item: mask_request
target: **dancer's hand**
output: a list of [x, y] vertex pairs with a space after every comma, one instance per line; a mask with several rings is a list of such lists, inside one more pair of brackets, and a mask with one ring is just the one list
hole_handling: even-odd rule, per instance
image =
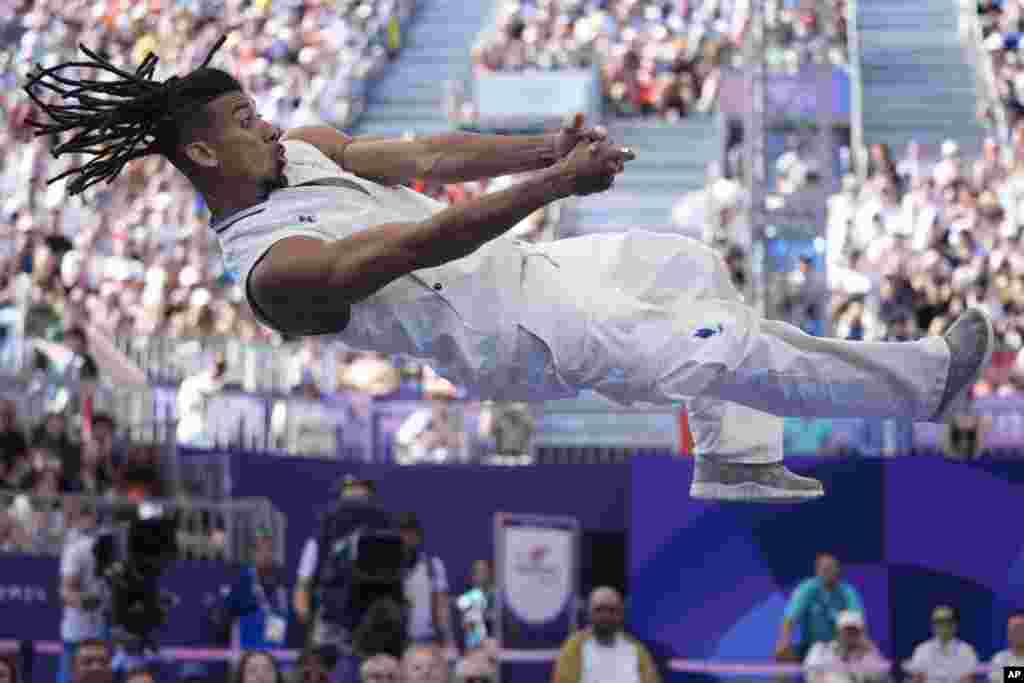
[[598, 142], [607, 140], [607, 132], [602, 126], [590, 127], [584, 127], [585, 117], [581, 112], [567, 118], [564, 124], [560, 130], [552, 134], [553, 138], [552, 143], [556, 159], [562, 159], [569, 155], [580, 142]]
[[612, 186], [615, 176], [623, 171], [626, 162], [635, 159], [635, 154], [631, 149], [611, 144], [606, 141], [586, 142], [578, 144], [571, 154], [560, 162], [562, 171], [570, 180], [571, 194], [578, 195], [586, 195], [604, 191]]

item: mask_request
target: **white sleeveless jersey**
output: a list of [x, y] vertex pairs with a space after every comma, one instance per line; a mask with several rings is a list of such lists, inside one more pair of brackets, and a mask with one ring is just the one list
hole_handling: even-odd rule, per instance
[[[515, 363], [515, 339], [519, 321], [524, 252], [515, 239], [502, 237], [489, 242], [469, 256], [434, 268], [419, 270], [395, 280], [371, 296], [351, 307], [351, 320], [344, 331], [334, 336], [351, 347], [391, 354], [406, 354], [429, 361], [441, 374], [476, 393], [496, 394], [509, 379], [506, 374]], [[254, 266], [277, 241], [294, 236], [303, 236], [329, 241], [339, 240], [382, 223], [420, 221], [447, 207], [406, 187], [388, 187], [346, 172], [311, 144], [290, 140], [284, 142], [287, 158], [285, 172], [290, 186], [271, 193], [267, 200], [211, 224], [221, 244], [226, 269], [237, 277], [248, 298], [248, 277]], [[335, 185], [299, 185], [332, 178]], [[253, 311], [264, 324], [273, 327], [253, 305]]]

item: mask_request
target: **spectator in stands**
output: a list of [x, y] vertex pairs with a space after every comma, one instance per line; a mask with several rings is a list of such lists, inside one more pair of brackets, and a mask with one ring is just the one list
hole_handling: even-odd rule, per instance
[[225, 356], [221, 353], [216, 353], [209, 367], [192, 376], [185, 379], [178, 388], [177, 405], [178, 426], [177, 437], [180, 444], [201, 447], [212, 447], [214, 442], [207, 419], [208, 407], [211, 398], [222, 391], [226, 383], [228, 367]]
[[453, 396], [433, 392], [428, 397], [428, 405], [412, 413], [401, 425], [395, 435], [395, 444], [397, 448], [396, 459], [401, 464], [410, 464], [428, 462], [437, 464], [463, 459], [465, 455], [466, 443], [466, 433], [461, 427], [461, 408], [452, 404]]
[[889, 146], [884, 143], [871, 144], [869, 151], [869, 159], [868, 178], [870, 187], [878, 189], [887, 184], [898, 184], [899, 174]]
[[423, 644], [414, 644], [407, 649], [402, 658], [402, 677], [403, 683], [446, 683], [449, 679], [449, 667], [443, 651], [435, 645]]
[[135, 667], [123, 675], [123, 683], [157, 683], [157, 679], [152, 669], [145, 667]]
[[[817, 556], [815, 565], [816, 575], [801, 582], [794, 591], [787, 605], [775, 653], [780, 661], [802, 661], [816, 642], [831, 642], [836, 636], [836, 621], [840, 612], [847, 610], [863, 613], [863, 602], [857, 590], [850, 584], [841, 580], [841, 566], [839, 560], [829, 553], [822, 553]], [[794, 629], [799, 629], [800, 641], [794, 644]]]
[[486, 401], [481, 406], [477, 433], [480, 438], [494, 440], [494, 454], [501, 457], [529, 458], [533, 433], [535, 429], [535, 419], [531, 404], [523, 402], [497, 401]]
[[330, 672], [334, 665], [333, 656], [325, 647], [304, 649], [297, 662], [296, 669], [298, 676], [298, 683], [328, 683], [330, 679]]
[[996, 653], [991, 661], [990, 683], [1010, 683], [1003, 678], [1003, 667], [1011, 666], [1024, 667], [1024, 610], [1019, 610], [1009, 616], [1007, 628], [1008, 649]]
[[615, 672], [614, 679], [617, 683], [660, 683], [660, 675], [647, 648], [624, 630], [624, 603], [620, 593], [611, 587], [598, 587], [593, 590], [588, 601], [589, 626], [578, 631], [562, 644], [552, 677], [553, 683], [597, 683], [608, 679], [609, 672]]
[[235, 671], [233, 678], [233, 683], [283, 683], [283, 677], [277, 661], [273, 654], [265, 650], [254, 651], [249, 649], [242, 654]]
[[27, 456], [27, 442], [24, 435], [18, 426], [16, 405], [13, 401], [6, 399], [0, 399], [0, 489], [10, 486], [9, 477], [23, 465], [23, 461]]
[[99, 368], [89, 349], [88, 337], [84, 328], [78, 327], [72, 327], [64, 332], [64, 342], [73, 355], [65, 371], [67, 380], [72, 383], [85, 382], [95, 382], [99, 376]]
[[252, 651], [263, 651], [284, 646], [289, 618], [289, 608], [287, 590], [274, 557], [274, 536], [268, 528], [260, 528], [256, 532], [252, 553], [252, 563], [244, 569], [227, 598], [226, 603], [230, 616], [238, 622], [238, 646], [242, 649]]
[[208, 683], [209, 674], [206, 665], [200, 662], [187, 662], [182, 666], [180, 674], [178, 678], [178, 683]]
[[461, 621], [463, 628], [463, 647], [466, 652], [482, 647], [485, 641], [494, 631], [494, 615], [495, 603], [493, 574], [489, 560], [477, 560], [473, 563], [472, 574], [472, 588], [460, 596], [455, 604], [461, 615]]
[[[837, 639], [827, 642], [818, 642], [813, 645], [804, 661], [804, 667], [808, 674], [808, 683], [879, 683], [888, 679], [889, 664], [883, 659], [876, 645], [868, 638], [863, 613], [845, 609], [837, 617]], [[855, 668], [853, 672], [844, 670], [847, 667]]]
[[998, 144], [994, 138], [986, 137], [983, 143], [982, 156], [974, 163], [972, 180], [975, 188], [990, 188], [1000, 186], [1008, 177], [1008, 170], [1002, 161]]
[[155, 464], [128, 461], [118, 469], [113, 494], [115, 496], [136, 504], [160, 497], [164, 492], [164, 486], [159, 469]]
[[467, 655], [458, 663], [455, 673], [455, 683], [492, 683], [496, 675], [496, 668], [484, 651], [477, 651]]
[[[79, 642], [73, 658], [74, 666], [73, 683], [113, 683], [114, 673], [112, 668], [113, 654], [112, 647], [108, 641], [100, 639], [89, 639]], [[73, 680], [69, 678], [60, 680]]]
[[826, 280], [815, 267], [813, 257], [805, 254], [800, 257], [798, 268], [790, 273], [789, 281], [790, 291], [786, 301], [787, 318], [791, 323], [800, 327], [804, 332], [814, 335], [821, 335], [824, 331], [823, 323], [824, 311], [828, 301], [828, 289]]
[[360, 683], [398, 683], [401, 674], [399, 660], [389, 655], [381, 654], [369, 658], [364, 661], [360, 669]]
[[[61, 626], [61, 638], [63, 642], [63, 652], [58, 683], [69, 683], [73, 661], [77, 666], [77, 660], [82, 651], [83, 645], [109, 636], [109, 628], [104, 612], [105, 602], [103, 596], [106, 588], [101, 578], [97, 575], [94, 551], [96, 540], [90, 527], [95, 527], [95, 512], [80, 518], [80, 532], [70, 536], [61, 553], [60, 570], [60, 594], [63, 606]], [[88, 661], [92, 664], [97, 656], [96, 652], [87, 652]], [[107, 668], [111, 665], [112, 652], [107, 648]], [[75, 683], [80, 681], [76, 674]]]
[[0, 656], [0, 683], [20, 683], [18, 675], [18, 669], [16, 661], [13, 657], [7, 656]]
[[937, 606], [932, 613], [933, 638], [920, 644], [915, 648], [912, 658], [903, 668], [912, 675], [912, 683], [969, 683], [973, 680], [974, 672], [979, 662], [975, 649], [969, 644], [956, 637], [958, 619], [955, 610], [948, 606]]
[[981, 454], [984, 448], [984, 438], [987, 430], [984, 422], [980, 416], [971, 414], [955, 415], [946, 425], [941, 445], [943, 454], [946, 458], [956, 461], [968, 461], [973, 460]]
[[38, 450], [45, 453], [49, 457], [58, 459], [63, 474], [71, 480], [75, 477], [80, 467], [80, 454], [68, 435], [67, 418], [64, 412], [54, 409], [46, 414], [43, 420], [36, 428], [33, 433], [31, 442], [33, 451]]
[[15, 517], [11, 515], [7, 509], [0, 507], [0, 553], [20, 553], [30, 551], [32, 545], [31, 538]]
[[96, 503], [89, 499], [77, 496], [63, 496], [63, 504], [67, 529], [63, 539], [65, 548], [70, 547], [81, 539], [92, 537], [97, 531], [99, 519]]
[[59, 497], [61, 493], [62, 477], [62, 468], [59, 460], [45, 449], [32, 449], [32, 469], [22, 483], [23, 493], [17, 496], [11, 506], [10, 513], [28, 534], [35, 549], [40, 552], [46, 552], [60, 546], [61, 539], [64, 534], [64, 519]]
[[339, 387], [377, 396], [387, 395], [397, 390], [401, 382], [400, 372], [381, 354], [373, 352], [352, 352], [345, 360], [339, 372]]
[[439, 557], [429, 554], [424, 548], [424, 529], [418, 517], [413, 513], [406, 513], [399, 516], [399, 530], [406, 553], [405, 594], [410, 606], [407, 620], [409, 638], [413, 643], [438, 645], [450, 654], [457, 652], [453, 629], [451, 625], [449, 591], [445, 564]]
[[942, 159], [935, 167], [933, 175], [936, 186], [940, 191], [952, 186], [963, 178], [962, 161], [959, 144], [954, 140], [948, 139], [943, 142], [941, 147]]
[[68, 492], [94, 496], [104, 496], [109, 492], [114, 482], [115, 472], [112, 454], [113, 446], [113, 420], [107, 414], [98, 414], [94, 417], [90, 434], [82, 442], [80, 451], [81, 457], [80, 465], [77, 473], [68, 478], [67, 487]]

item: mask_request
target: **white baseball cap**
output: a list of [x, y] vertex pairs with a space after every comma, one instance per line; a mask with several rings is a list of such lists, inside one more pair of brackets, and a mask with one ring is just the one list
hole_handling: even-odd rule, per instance
[[941, 150], [943, 156], [947, 157], [958, 156], [960, 149], [958, 143], [951, 139], [948, 139], [942, 143]]
[[840, 612], [837, 618], [837, 627], [842, 628], [853, 627], [863, 629], [865, 626], [864, 618], [861, 612], [850, 610], [845, 610]]

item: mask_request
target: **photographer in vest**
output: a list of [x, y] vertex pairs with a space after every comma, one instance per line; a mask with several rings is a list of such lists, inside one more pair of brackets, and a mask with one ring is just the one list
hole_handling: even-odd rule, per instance
[[408, 612], [407, 621], [409, 638], [412, 643], [436, 645], [444, 649], [449, 656], [456, 654], [457, 650], [450, 617], [449, 591], [445, 566], [441, 558], [428, 554], [423, 548], [425, 536], [421, 522], [414, 513], [405, 513], [399, 516], [399, 530], [406, 555], [404, 586]]
[[[402, 551], [396, 528], [398, 522], [375, 499], [375, 482], [347, 475], [338, 485], [338, 498], [324, 514], [318, 531], [307, 540], [299, 563], [297, 586], [292, 600], [296, 616], [309, 629], [308, 640], [312, 646], [331, 648], [340, 656], [353, 655], [352, 636], [372, 602], [383, 594], [393, 593], [396, 601], [402, 601], [401, 571]], [[376, 574], [378, 568], [378, 564], [382, 574], [393, 574], [393, 582], [382, 581], [368, 591], [365, 587], [365, 574]], [[358, 573], [357, 569], [368, 565], [368, 572]], [[394, 568], [382, 566], [393, 563]]]

